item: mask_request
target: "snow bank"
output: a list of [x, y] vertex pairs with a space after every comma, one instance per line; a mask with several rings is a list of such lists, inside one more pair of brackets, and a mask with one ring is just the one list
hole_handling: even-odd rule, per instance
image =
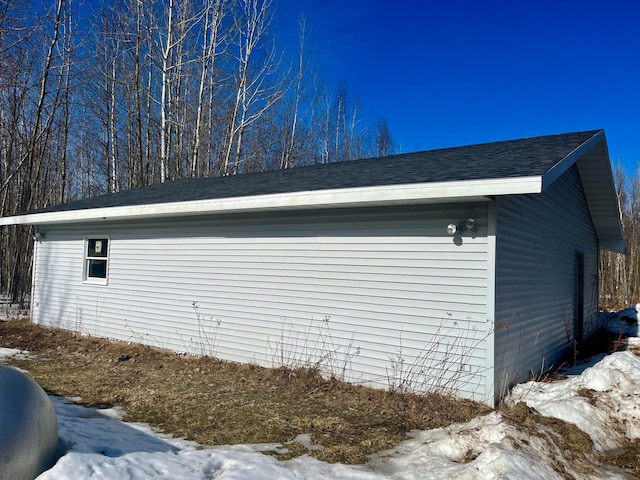
[[507, 478], [530, 480], [543, 478], [551, 480], [563, 478], [549, 465], [550, 452], [540, 440], [527, 437], [506, 422], [499, 413], [495, 412], [488, 415], [477, 418], [466, 424], [459, 424], [439, 429], [412, 432], [413, 439], [404, 442], [391, 451], [381, 453], [370, 462], [372, 466], [394, 478], [406, 480], [437, 480], [445, 478], [454, 478], [462, 480], [495, 480]]
[[0, 347], [0, 360], [5, 357], [28, 357], [28, 352], [16, 349]]
[[615, 334], [619, 334], [637, 337], [639, 334], [639, 325], [638, 321], [640, 317], [640, 304], [615, 312], [602, 312], [601, 314], [604, 319], [606, 329]]
[[529, 382], [515, 386], [507, 400], [507, 404], [513, 405], [522, 401], [543, 415], [560, 419], [574, 424], [591, 437], [595, 449], [602, 451], [610, 450], [623, 446], [625, 438], [640, 438], [640, 358], [627, 351], [615, 353], [605, 357], [594, 366], [586, 369], [581, 375], [570, 377], [564, 380], [546, 383], [542, 382]]

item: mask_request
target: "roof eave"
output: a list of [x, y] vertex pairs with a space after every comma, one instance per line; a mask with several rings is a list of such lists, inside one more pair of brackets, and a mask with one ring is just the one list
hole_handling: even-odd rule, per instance
[[542, 191], [547, 188], [573, 165], [577, 166], [586, 200], [594, 227], [601, 246], [606, 249], [623, 253], [627, 251], [622, 229], [621, 215], [615, 188], [605, 133], [601, 129], [550, 169], [542, 176]]
[[622, 224], [621, 211], [608, 152], [606, 137], [602, 133], [597, 136], [597, 140], [576, 162], [586, 200], [595, 229], [601, 246], [609, 250], [625, 253], [626, 247]]
[[549, 186], [563, 174], [584, 155], [602, 141], [606, 141], [604, 131], [600, 130], [589, 139], [580, 145], [564, 158], [547, 171], [543, 176], [542, 183], [542, 190], [545, 190]]
[[462, 202], [487, 201], [494, 196], [516, 194], [541, 193], [542, 178], [538, 176], [499, 179], [425, 183], [319, 190], [263, 195], [130, 206], [124, 206], [37, 213], [0, 218], [0, 225], [38, 225], [103, 221], [129, 220], [214, 214], [299, 209], [336, 208]]
[[611, 240], [605, 239], [601, 239], [599, 243], [600, 248], [611, 251], [616, 252], [623, 254], [627, 254], [627, 250], [626, 245], [624, 239], [615, 239]]

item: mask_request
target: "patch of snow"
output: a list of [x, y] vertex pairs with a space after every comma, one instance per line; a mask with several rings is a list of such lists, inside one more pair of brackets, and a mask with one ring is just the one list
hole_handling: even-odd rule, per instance
[[640, 304], [615, 312], [604, 312], [600, 315], [604, 315], [606, 329], [615, 334], [638, 337], [639, 333]]
[[306, 434], [299, 434], [292, 442], [298, 443], [302, 445], [306, 448], [311, 451], [320, 451], [324, 449], [324, 446], [313, 442], [310, 435]]
[[[37, 480], [92, 479], [152, 480], [158, 477], [192, 479], [236, 479], [383, 480], [436, 480], [447, 478], [483, 480], [514, 479], [558, 479], [565, 478], [553, 468], [559, 466], [575, 478], [584, 478], [584, 472], [577, 471], [572, 458], [563, 458], [557, 447], [540, 437], [520, 431], [496, 411], [468, 422], [438, 429], [411, 432], [411, 438], [391, 450], [372, 456], [367, 466], [353, 466], [326, 463], [305, 455], [283, 462], [261, 452], [283, 449], [281, 444], [268, 444], [207, 447], [159, 433], [143, 424], [121, 422], [117, 417], [121, 412], [105, 411], [75, 405], [69, 398], [51, 397], [58, 415], [60, 436], [68, 449], [54, 467], [39, 476]], [[619, 352], [605, 358], [579, 375], [552, 383], [530, 382], [517, 386], [509, 399], [512, 403], [523, 401], [543, 414], [573, 422], [590, 435], [598, 449], [604, 450], [618, 446], [625, 436], [637, 439], [640, 423], [638, 393], [640, 389], [640, 359], [627, 352]], [[625, 473], [595, 466], [589, 478], [628, 478]], [[593, 399], [578, 394], [581, 388], [597, 393], [597, 406], [592, 404]], [[310, 436], [300, 435], [295, 441], [312, 445]], [[611, 428], [612, 423], [626, 426], [617, 430]]]
[[[305, 455], [283, 462], [261, 452], [286, 451], [286, 445], [269, 444], [208, 447], [160, 433], [143, 424], [121, 422], [122, 410], [116, 408], [101, 410], [79, 406], [70, 399], [51, 396], [58, 417], [59, 433], [65, 452], [53, 467], [39, 476], [37, 480], [150, 480], [158, 478], [252, 480], [298, 479], [317, 480], [405, 480], [454, 478], [463, 480], [534, 479], [564, 479], [555, 467], [576, 478], [585, 478], [585, 473], [576, 470], [576, 459], [564, 458], [557, 446], [538, 436], [521, 431], [496, 411], [466, 423], [427, 431], [412, 431], [410, 438], [390, 450], [372, 456], [367, 466], [353, 466], [326, 463]], [[606, 356], [600, 356], [567, 371], [568, 379], [551, 382], [529, 382], [516, 386], [506, 401], [511, 405], [521, 401], [542, 414], [570, 422], [591, 436], [596, 450], [605, 451], [621, 446], [626, 439], [640, 438], [640, 359], [629, 352], [621, 352]], [[615, 332], [632, 323], [629, 319], [635, 314], [637, 330], [638, 306], [610, 315], [606, 325]], [[618, 469], [594, 465], [587, 479], [622, 479], [631, 477]], [[308, 435], [301, 435], [292, 440], [309, 447], [319, 448]], [[10, 349], [0, 349], [0, 357], [27, 353]], [[639, 343], [638, 339], [630, 338], [628, 344]]]
[[509, 478], [528, 479], [562, 479], [548, 463], [548, 451], [535, 439], [528, 439], [505, 421], [499, 413], [494, 412], [466, 423], [433, 430], [412, 432], [413, 439], [404, 442], [391, 451], [381, 453], [371, 461], [371, 465], [394, 478], [406, 480], [455, 478], [484, 480]]
[[10, 357], [18, 357], [27, 358], [29, 355], [27, 351], [17, 349], [7, 348], [0, 347], [0, 359]]
[[55, 466], [39, 476], [37, 480], [116, 479], [154, 479], [159, 477], [189, 479], [252, 479], [259, 480], [311, 478], [315, 479], [374, 480], [386, 478], [363, 467], [328, 464], [306, 456], [287, 462], [279, 462], [273, 457], [259, 453], [264, 450], [272, 450], [280, 444], [243, 445], [205, 448], [195, 443], [156, 432], [146, 425], [119, 421], [101, 410], [79, 406], [62, 397], [51, 397], [58, 416], [60, 435], [68, 451], [60, 458]]
[[543, 415], [560, 419], [574, 424], [581, 430], [590, 435], [596, 449], [600, 451], [612, 450], [622, 446], [625, 438], [640, 438], [640, 358], [627, 351], [614, 353], [605, 357], [595, 365], [586, 369], [581, 375], [570, 377], [564, 380], [545, 383], [541, 382], [529, 382], [515, 386], [507, 400], [507, 404], [515, 404], [522, 401]]
[[6, 295], [0, 295], [0, 321], [5, 321], [11, 319], [25, 319], [29, 317], [29, 312], [28, 308], [22, 308], [17, 304], [13, 304]]

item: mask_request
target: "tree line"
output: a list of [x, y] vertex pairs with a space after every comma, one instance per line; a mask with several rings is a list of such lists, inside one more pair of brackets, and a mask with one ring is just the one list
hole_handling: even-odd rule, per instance
[[[299, 39], [296, 51], [286, 51], [271, 32], [276, 8], [272, 0], [103, 0], [96, 5], [86, 6], [75, 0], [56, 0], [43, 7], [29, 0], [0, 0], [0, 216], [7, 216], [63, 202], [181, 178], [228, 175], [390, 154], [396, 151], [388, 123], [383, 118], [371, 124], [366, 119], [361, 102], [342, 83], [332, 88], [324, 81], [312, 55], [310, 35], [303, 19], [295, 26]], [[619, 167], [615, 175], [628, 251], [627, 256], [603, 251], [600, 262], [601, 307], [617, 307], [640, 302], [640, 173], [631, 178]], [[0, 291], [20, 301], [30, 291], [32, 230], [23, 226], [0, 228]]]
[[[0, 0], [0, 216], [7, 216], [63, 202], [182, 178], [228, 175], [390, 154], [395, 149], [387, 121], [369, 122], [358, 97], [350, 93], [343, 82], [331, 88], [314, 62], [309, 32], [303, 19], [291, 28], [298, 31], [299, 42], [296, 51], [287, 51], [272, 33], [276, 7], [273, 0], [104, 0], [93, 6], [73, 0], [58, 0], [40, 5], [28, 0]], [[0, 291], [18, 299], [30, 290], [31, 228], [5, 226], [0, 232]]]
[[640, 303], [640, 167], [633, 174], [627, 171], [619, 164], [614, 170], [614, 179], [621, 211], [621, 218], [627, 250], [625, 255], [613, 252], [602, 252], [600, 259], [600, 308], [613, 309], [622, 308]]

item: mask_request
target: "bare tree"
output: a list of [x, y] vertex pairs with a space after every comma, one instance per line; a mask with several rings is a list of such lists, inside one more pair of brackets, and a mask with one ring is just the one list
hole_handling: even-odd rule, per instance
[[627, 251], [626, 255], [613, 252], [602, 252], [600, 259], [600, 305], [604, 308], [620, 308], [640, 302], [640, 166], [636, 171], [634, 175], [630, 178], [620, 164], [615, 168], [614, 177], [618, 198], [622, 214], [622, 222]]
[[[306, 163], [337, 161], [368, 155], [374, 142], [368, 135], [357, 96], [348, 95], [344, 84], [329, 90], [311, 66], [310, 39], [303, 20], [300, 24], [300, 44], [293, 60], [285, 62], [285, 52], [269, 34], [275, 10], [274, 0], [126, 0], [100, 2], [96, 7], [79, 9], [83, 17], [77, 19], [73, 0], [55, 0], [48, 8], [33, 8], [28, 0], [0, 1], [0, 215], [9, 215], [58, 202], [126, 189], [185, 176], [230, 175], [272, 168], [290, 168]], [[30, 229], [13, 227], [0, 230], [0, 288], [17, 296], [29, 290]]]
[[[285, 91], [280, 81], [272, 81], [280, 66], [274, 43], [265, 47], [264, 43], [273, 15], [273, 5], [271, 0], [239, 0], [240, 8], [235, 21], [236, 34], [235, 39], [235, 60], [237, 64], [235, 94], [229, 117], [225, 147], [221, 170], [222, 174], [237, 174], [240, 168], [244, 136], [248, 127], [255, 122], [281, 98]], [[255, 62], [254, 55], [263, 46], [267, 51]], [[235, 149], [235, 157], [231, 164], [231, 155]]]
[[337, 88], [335, 98], [326, 93], [323, 97], [323, 115], [320, 138], [321, 150], [320, 157], [322, 163], [338, 161], [345, 161], [372, 155], [366, 128], [361, 127], [362, 123], [360, 116], [360, 103], [357, 97], [351, 102], [345, 83], [340, 82]]
[[[27, 14], [28, 5], [20, 2], [4, 2], [0, 7], [0, 64], [5, 68], [0, 69], [0, 137], [0, 177], [1, 215], [13, 214], [46, 205], [55, 199], [60, 163], [55, 156], [64, 156], [68, 138], [64, 130], [65, 116], [70, 110], [61, 106], [68, 103], [69, 97], [65, 90], [69, 88], [70, 46], [68, 23], [72, 5], [70, 1], [58, 0], [50, 9]], [[0, 244], [3, 253], [0, 286], [17, 300], [29, 290], [29, 280], [31, 247], [30, 236], [31, 229], [22, 227], [7, 227], [0, 234]], [[33, 55], [34, 47], [43, 42], [46, 46], [43, 57]]]
[[396, 152], [390, 128], [386, 119], [380, 116], [377, 121], [375, 138], [376, 144], [376, 156], [381, 157], [390, 155]]
[[[213, 88], [216, 63], [217, 56], [221, 54], [220, 49], [223, 42], [220, 30], [224, 13], [224, 3], [220, 0], [207, 0], [204, 16], [204, 25], [202, 29], [202, 44], [200, 80], [198, 90], [196, 120], [193, 137], [193, 143], [190, 173], [192, 177], [198, 176], [201, 142], [204, 135], [205, 111], [207, 106], [212, 109]], [[207, 105], [204, 104], [207, 87], [209, 92]]]
[[[130, 138], [127, 158], [129, 159], [128, 171], [128, 183], [130, 187], [143, 186], [149, 182], [147, 167], [150, 163], [149, 135], [150, 127], [150, 107], [145, 110], [143, 100], [145, 93], [143, 82], [145, 69], [151, 74], [151, 67], [149, 63], [149, 38], [145, 34], [148, 30], [145, 26], [146, 20], [143, 0], [132, 0], [129, 4], [129, 10], [133, 16], [133, 22], [134, 30], [130, 36], [128, 52], [130, 53], [133, 64], [133, 78], [128, 86], [128, 90], [132, 95], [132, 100], [127, 112], [129, 116], [131, 124], [130, 130], [131, 134]], [[145, 97], [150, 98], [149, 91]]]
[[298, 125], [298, 119], [303, 90], [303, 81], [305, 73], [305, 52], [306, 30], [306, 22], [304, 18], [300, 18], [299, 27], [300, 31], [299, 36], [299, 48], [298, 61], [295, 79], [295, 84], [293, 94], [293, 110], [290, 128], [283, 151], [280, 166], [281, 169], [288, 169], [291, 165], [291, 159], [296, 143], [296, 136]]

